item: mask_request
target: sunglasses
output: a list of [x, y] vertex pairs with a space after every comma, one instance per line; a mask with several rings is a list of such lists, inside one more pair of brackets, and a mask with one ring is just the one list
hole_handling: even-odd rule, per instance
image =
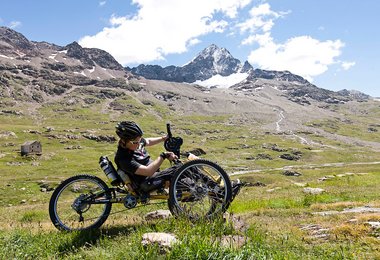
[[136, 141], [128, 141], [132, 144], [135, 145], [140, 143], [142, 141], [140, 140]]

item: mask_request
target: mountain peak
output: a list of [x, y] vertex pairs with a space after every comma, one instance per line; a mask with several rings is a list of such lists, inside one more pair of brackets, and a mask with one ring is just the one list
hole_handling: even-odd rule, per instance
[[6, 42], [6, 43], [15, 48], [18, 49], [28, 52], [34, 49], [35, 47], [25, 36], [7, 27], [0, 26], [0, 41]]
[[122, 65], [117, 62], [110, 54], [103, 50], [95, 48], [84, 48], [79, 44], [75, 41], [65, 46], [65, 48], [67, 51], [67, 56], [81, 60], [84, 65], [88, 68], [92, 68], [96, 63], [102, 67], [108, 69], [123, 70]]
[[211, 56], [216, 60], [220, 59], [220, 57], [225, 57], [227, 56], [233, 58], [229, 51], [227, 49], [218, 47], [217, 45], [213, 44], [211, 44], [211, 45], [204, 49], [199, 55], [200, 56], [206, 57]]
[[197, 55], [191, 62], [184, 66], [188, 68], [198, 68], [201, 74], [205, 74], [208, 78], [214, 75], [219, 74], [223, 76], [228, 76], [240, 69], [242, 65], [240, 61], [232, 56], [228, 50], [224, 48], [221, 48], [214, 44], [212, 44], [206, 48]]

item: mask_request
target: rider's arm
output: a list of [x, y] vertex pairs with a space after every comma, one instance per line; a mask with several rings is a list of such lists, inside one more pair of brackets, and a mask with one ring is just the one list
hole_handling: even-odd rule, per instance
[[165, 136], [161, 136], [163, 137], [155, 137], [149, 138], [145, 138], [146, 146], [151, 146], [159, 143], [164, 141], [169, 137]]
[[177, 157], [174, 153], [170, 152], [165, 152], [165, 157], [165, 158], [162, 156], [161, 155], [154, 161], [147, 166], [141, 165], [138, 168], [135, 173], [135, 174], [149, 177], [150, 176], [152, 176], [159, 168], [163, 162], [166, 158], [171, 161], [175, 159], [177, 159]]

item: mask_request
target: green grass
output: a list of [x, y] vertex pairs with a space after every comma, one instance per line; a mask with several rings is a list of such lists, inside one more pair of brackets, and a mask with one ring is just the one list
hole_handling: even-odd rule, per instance
[[[259, 126], [243, 125], [237, 127], [226, 123], [232, 119], [229, 115], [211, 116], [191, 114], [182, 116], [157, 102], [140, 102], [132, 95], [119, 96], [114, 100], [126, 111], [109, 110], [110, 100], [99, 99], [85, 92], [78, 102], [64, 106], [60, 103], [47, 103], [28, 112], [29, 107], [15, 105], [9, 101], [1, 104], [3, 110], [22, 111], [21, 115], [0, 114], [0, 135], [12, 130], [15, 136], [0, 137], [0, 170], [1, 174], [0, 193], [0, 259], [59, 259], [102, 259], [107, 258], [124, 259], [365, 259], [380, 259], [380, 244], [377, 233], [366, 226], [365, 221], [380, 220], [380, 214], [345, 214], [322, 216], [313, 213], [326, 210], [342, 210], [347, 207], [362, 206], [380, 207], [380, 177], [379, 164], [357, 164], [353, 163], [379, 161], [380, 152], [312, 134], [306, 134], [312, 140], [328, 146], [312, 147], [302, 144], [291, 135], [273, 135], [264, 133]], [[201, 147], [207, 154], [203, 157], [219, 163], [229, 174], [238, 171], [252, 171], [242, 175], [232, 176], [252, 183], [261, 182], [266, 187], [244, 187], [231, 206], [229, 211], [245, 220], [250, 228], [245, 232], [234, 230], [230, 224], [219, 221], [193, 224], [181, 219], [174, 219], [146, 222], [142, 216], [152, 210], [167, 208], [166, 204], [145, 206], [111, 215], [99, 231], [66, 233], [57, 231], [49, 221], [48, 204], [52, 192], [40, 192], [42, 181], [54, 187], [64, 179], [79, 173], [88, 173], [107, 180], [98, 165], [98, 159], [102, 154], [113, 158], [117, 144], [91, 141], [83, 137], [84, 133], [113, 136], [116, 121], [136, 119], [136, 112], [146, 136], [159, 136], [165, 134], [167, 121], [171, 123], [173, 134], [184, 138], [183, 151]], [[377, 141], [378, 134], [362, 132], [380, 112], [373, 107], [363, 104], [360, 108], [368, 114], [352, 113], [351, 120], [358, 123], [353, 126], [339, 120], [311, 122], [328, 131], [371, 141]], [[181, 243], [163, 251], [156, 246], [144, 247], [141, 243], [141, 235], [146, 232], [167, 232], [175, 234]], [[40, 140], [44, 151], [41, 156], [21, 157], [19, 153], [20, 145], [28, 140]], [[223, 235], [239, 235], [249, 237], [249, 243], [238, 249], [220, 246], [218, 238]], [[301, 229], [302, 225], [317, 224], [330, 230], [326, 239], [315, 239], [310, 232]], [[296, 150], [303, 153], [298, 161], [288, 161], [278, 157], [285, 152], [276, 152], [267, 147], [274, 144], [290, 153]], [[307, 195], [301, 186], [322, 188], [326, 191], [319, 195]], [[303, 174], [297, 177], [282, 175], [284, 166]], [[269, 154], [274, 160], [249, 160], [261, 153]], [[163, 150], [162, 145], [148, 149], [154, 158]], [[337, 106], [336, 110], [348, 116], [353, 108]], [[95, 98], [94, 104], [89, 105], [84, 103], [84, 98]], [[112, 213], [125, 209], [122, 205], [114, 205]], [[318, 181], [322, 176], [335, 176], [325, 181]], [[83, 149], [71, 150], [65, 148], [78, 145]], [[47, 126], [54, 127], [53, 131], [47, 132]], [[41, 134], [33, 134], [28, 130], [36, 130]], [[354, 223], [348, 221], [354, 218], [359, 220]], [[78, 139], [69, 139], [73, 135]]]
[[[357, 257], [370, 256], [363, 250], [369, 246], [355, 248], [361, 253], [355, 256], [350, 254], [353, 245], [340, 241], [338, 248], [325, 243], [314, 245], [306, 244], [300, 245], [295, 235], [287, 232], [282, 233], [279, 237], [265, 231], [262, 226], [254, 225], [245, 233], [249, 240], [244, 246], [237, 250], [228, 246], [224, 247], [219, 243], [218, 236], [234, 234], [229, 225], [219, 222], [192, 224], [184, 220], [172, 219], [155, 223], [146, 223], [129, 226], [117, 226], [104, 228], [98, 231], [65, 233], [47, 232], [41, 229], [36, 232], [31, 232], [27, 230], [17, 229], [10, 233], [0, 233], [0, 244], [2, 248], [0, 258], [20, 258], [24, 259], [41, 258], [86, 259], [102, 259], [112, 257], [117, 259], [121, 258], [138, 259], [156, 259], [161, 258], [172, 259], [278, 259], [318, 258], [323, 259], [353, 259]], [[164, 250], [155, 245], [146, 247], [141, 245], [141, 235], [147, 232], [167, 232], [176, 234], [180, 243], [174, 244], [172, 248]]]

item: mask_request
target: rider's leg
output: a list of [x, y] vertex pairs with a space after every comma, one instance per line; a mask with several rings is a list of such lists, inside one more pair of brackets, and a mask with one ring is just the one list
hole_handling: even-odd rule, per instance
[[181, 165], [175, 165], [162, 171], [160, 171], [155, 173], [151, 176], [147, 178], [144, 182], [140, 184], [140, 187], [146, 192], [147, 192], [159, 189], [165, 188], [165, 182], [170, 181], [173, 175], [180, 166]]

